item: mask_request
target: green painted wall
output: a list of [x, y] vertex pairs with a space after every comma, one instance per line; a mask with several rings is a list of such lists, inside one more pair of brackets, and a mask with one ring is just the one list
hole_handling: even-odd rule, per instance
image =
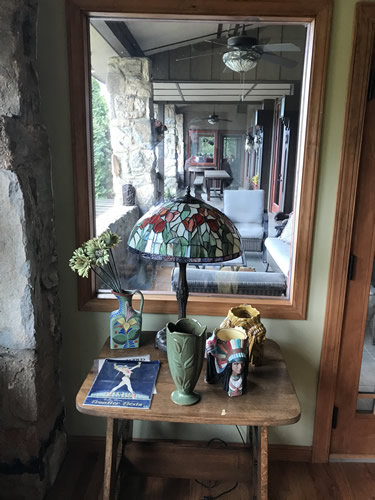
[[[75, 435], [104, 435], [104, 422], [97, 418], [80, 415], [75, 408], [75, 396], [91, 365], [93, 359], [108, 335], [108, 313], [86, 313], [77, 311], [76, 277], [68, 267], [68, 261], [75, 247], [75, 229], [74, 222], [68, 76], [64, 0], [40, 0], [38, 47], [38, 61], [43, 115], [50, 137], [52, 161], [59, 265], [63, 339], [62, 362], [62, 379], [67, 413], [66, 426], [69, 433]], [[281, 347], [302, 408], [302, 417], [299, 423], [289, 426], [272, 429], [271, 442], [307, 446], [312, 444], [317, 386], [324, 319], [330, 254], [342, 140], [348, 76], [351, 52], [355, 0], [336, 0], [334, 7], [322, 135], [322, 141], [312, 258], [312, 266], [307, 317], [306, 321], [278, 320], [264, 320], [268, 337], [277, 341]], [[198, 426], [178, 424], [152, 424], [138, 423], [136, 431], [143, 436], [150, 435], [164, 437], [188, 438], [205, 440], [216, 436], [231, 442], [239, 440], [236, 429], [219, 426]], [[144, 329], [155, 329], [163, 327], [169, 317], [162, 315], [144, 315]], [[211, 329], [217, 326], [222, 317], [197, 317]]]

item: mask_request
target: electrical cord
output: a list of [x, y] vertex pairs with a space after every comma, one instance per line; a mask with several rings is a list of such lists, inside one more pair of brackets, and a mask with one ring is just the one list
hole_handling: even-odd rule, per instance
[[218, 483], [218, 481], [209, 481], [209, 484], [205, 484], [202, 482], [196, 479], [195, 478], [195, 482], [204, 487], [208, 489], [210, 489], [216, 487]]
[[209, 447], [212, 443], [217, 442], [223, 445], [223, 447], [227, 447], [228, 445], [225, 441], [221, 439], [216, 437], [217, 438], [212, 438], [212, 439], [208, 441], [207, 446]]
[[242, 434], [238, 426], [236, 425], [237, 430], [240, 436], [244, 447], [246, 447], [246, 445]]
[[[222, 492], [215, 496], [207, 495], [203, 496], [203, 500], [215, 500], [232, 491], [239, 485], [237, 481], [234, 486], [229, 489]], [[229, 445], [225, 441], [219, 438], [215, 437], [208, 441], [207, 446], [208, 448], [213, 443], [219, 443], [222, 447], [226, 447]], [[210, 481], [207, 485], [195, 478], [195, 482], [208, 489], [211, 489], [217, 486], [220, 483], [217, 481]], [[246, 446], [244, 439], [240, 430], [238, 426], [236, 425], [238, 431], [242, 440], [244, 446]]]
[[236, 482], [233, 487], [229, 488], [229, 489], [222, 492], [215, 496], [205, 496], [204, 495], [203, 500], [215, 500], [231, 492], [238, 487], [238, 482]]
[[226, 494], [231, 493], [229, 492], [233, 491], [236, 487], [237, 489], [238, 483], [237, 481], [234, 485], [234, 486], [227, 490], [213, 497], [212, 496], [212, 500], [215, 500], [221, 497]]

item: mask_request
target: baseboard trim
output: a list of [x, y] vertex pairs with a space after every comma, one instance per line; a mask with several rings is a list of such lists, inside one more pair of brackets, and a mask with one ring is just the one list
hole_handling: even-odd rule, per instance
[[269, 461], [295, 462], [301, 462], [312, 463], [312, 446], [281, 445], [275, 445], [269, 444]]

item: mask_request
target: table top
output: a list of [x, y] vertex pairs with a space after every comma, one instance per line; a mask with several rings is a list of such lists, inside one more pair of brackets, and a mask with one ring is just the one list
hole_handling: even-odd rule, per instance
[[249, 369], [247, 392], [241, 396], [232, 398], [227, 395], [220, 383], [214, 384], [207, 384], [204, 380], [206, 365], [204, 361], [201, 375], [195, 389], [201, 396], [200, 402], [191, 406], [179, 406], [171, 401], [170, 396], [175, 387], [169, 370], [167, 356], [164, 352], [154, 348], [155, 332], [141, 332], [141, 347], [137, 349], [122, 349], [110, 350], [108, 338], [99, 354], [98, 358], [112, 358], [128, 356], [138, 356], [150, 354], [152, 360], [160, 360], [160, 369], [156, 384], [157, 393], [153, 397], [150, 409], [117, 408], [90, 406], [84, 406], [83, 403], [89, 391], [94, 380], [94, 366], [90, 371], [76, 397], [76, 408], [82, 413], [96, 416], [140, 420], [209, 424], [278, 426], [296, 423], [300, 417], [300, 407], [278, 344], [270, 339], [266, 340], [264, 348], [264, 361], [262, 366]]
[[224, 170], [206, 170], [204, 173], [205, 178], [214, 179], [222, 179], [231, 178], [231, 176]]
[[191, 172], [202, 172], [216, 169], [216, 166], [214, 165], [210, 165], [206, 166], [202, 165], [203, 166], [189, 166], [188, 170]]

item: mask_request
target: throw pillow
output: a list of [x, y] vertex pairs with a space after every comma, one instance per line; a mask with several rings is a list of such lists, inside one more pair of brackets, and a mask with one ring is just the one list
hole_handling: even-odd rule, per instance
[[288, 221], [280, 236], [279, 235], [279, 239], [285, 242], [290, 244], [292, 239], [293, 232], [294, 226], [294, 215], [292, 212], [289, 217]]

